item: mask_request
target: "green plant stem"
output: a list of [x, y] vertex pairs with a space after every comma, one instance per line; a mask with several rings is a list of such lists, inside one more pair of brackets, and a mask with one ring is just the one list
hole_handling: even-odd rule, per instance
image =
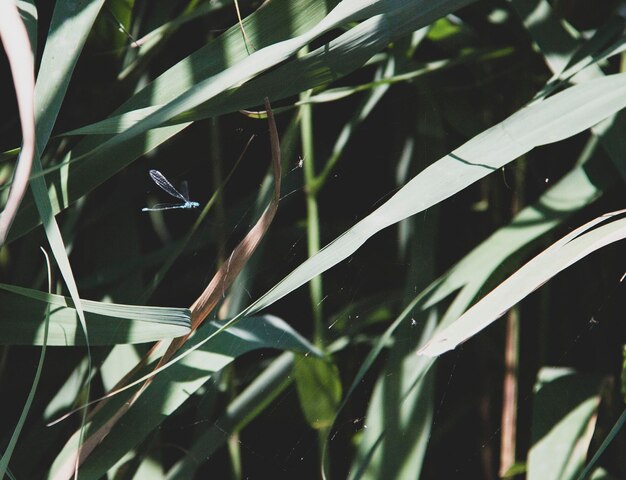
[[[300, 125], [303, 156], [303, 165], [307, 214], [307, 231], [308, 253], [309, 258], [315, 255], [320, 249], [319, 226], [319, 215], [317, 199], [317, 191], [315, 173], [313, 138], [312, 109], [310, 104], [305, 104], [300, 107], [301, 120]], [[323, 288], [321, 276], [315, 276], [309, 283], [310, 297], [314, 323], [314, 343], [319, 347], [323, 347], [324, 340], [322, 301]], [[311, 95], [310, 91], [301, 95], [301, 100], [305, 100]]]
[[[307, 212], [307, 235], [308, 257], [313, 257], [320, 249], [319, 226], [319, 213], [317, 199], [318, 184], [315, 174], [312, 105], [304, 103], [300, 108], [300, 127], [303, 157], [304, 188]], [[321, 275], [316, 275], [309, 283], [310, 298], [314, 324], [314, 344], [323, 350], [324, 344], [323, 310], [322, 311], [323, 288]], [[322, 454], [328, 432], [325, 428], [317, 430], [320, 464], [324, 462], [325, 458]], [[300, 100], [306, 101], [311, 96], [312, 90], [300, 94]], [[303, 49], [300, 54], [306, 54], [309, 49]]]

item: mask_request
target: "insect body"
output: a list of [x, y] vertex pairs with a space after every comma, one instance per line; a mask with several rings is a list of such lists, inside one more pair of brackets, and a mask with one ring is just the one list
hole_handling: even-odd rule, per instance
[[173, 197], [182, 201], [184, 203], [178, 204], [157, 204], [150, 208], [146, 207], [142, 209], [143, 212], [150, 211], [157, 211], [173, 209], [190, 209], [199, 207], [199, 203], [189, 199], [186, 181], [181, 184], [181, 192], [178, 191], [165, 177], [162, 173], [157, 170], [150, 170], [149, 173], [153, 181], [163, 190]]

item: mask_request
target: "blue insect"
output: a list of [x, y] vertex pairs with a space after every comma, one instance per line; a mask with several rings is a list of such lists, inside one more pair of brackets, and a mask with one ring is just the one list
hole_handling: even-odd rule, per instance
[[199, 207], [199, 203], [194, 201], [190, 201], [186, 181], [181, 184], [180, 192], [168, 181], [162, 173], [157, 170], [150, 170], [149, 174], [153, 181], [163, 190], [173, 197], [182, 201], [184, 203], [178, 204], [157, 204], [150, 208], [146, 207], [142, 209], [143, 212], [152, 211], [157, 211], [173, 209], [190, 209]]

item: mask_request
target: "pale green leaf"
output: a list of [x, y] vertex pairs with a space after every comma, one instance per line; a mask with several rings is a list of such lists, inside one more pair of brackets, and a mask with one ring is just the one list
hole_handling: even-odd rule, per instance
[[567, 235], [534, 258], [497, 287], [479, 302], [473, 306], [451, 325], [439, 330], [428, 343], [418, 352], [423, 355], [436, 356], [453, 349], [491, 324], [513, 306], [558, 273], [595, 251], [608, 245], [626, 238], [626, 218], [619, 219], [619, 211], [595, 219]]
[[582, 470], [595, 426], [597, 411], [600, 400], [602, 378], [595, 375], [574, 373], [570, 370], [561, 368], [544, 368], [539, 373], [533, 403], [532, 442], [527, 465], [527, 476], [529, 480], [558, 479], [562, 480], [575, 479]]
[[626, 410], [625, 408], [616, 422], [602, 442], [600, 446], [594, 454], [592, 458], [579, 475], [577, 480], [585, 480], [596, 464], [598, 460], [615, 439], [618, 435], [626, 423]]
[[363, 422], [363, 436], [359, 442], [349, 479], [376, 479], [388, 476], [392, 478], [403, 479], [416, 478], [421, 470], [423, 460], [430, 435], [433, 412], [434, 372], [429, 370], [430, 360], [415, 355], [415, 348], [433, 333], [436, 317], [430, 312], [430, 318], [426, 319], [427, 315], [423, 315], [426, 325], [420, 325], [421, 335], [413, 333], [419, 329], [410, 322], [404, 322], [395, 333], [395, 344], [390, 352], [390, 358], [384, 370], [378, 379], [368, 406], [367, 414]]
[[307, 421], [312, 428], [317, 429], [327, 428], [331, 425], [340, 402], [342, 389], [338, 370], [335, 364], [325, 359], [306, 356], [301, 356], [294, 362], [294, 374], [301, 407]]
[[[0, 460], [0, 478], [4, 478], [7, 471], [10, 460], [31, 407], [38, 387], [42, 372], [48, 344], [48, 337], [50, 321], [50, 307], [48, 306], [45, 311], [44, 330], [42, 346], [37, 367], [31, 388], [17, 423], [12, 433], [8, 444]], [[46, 259], [48, 277], [49, 291], [51, 287], [51, 267], [47, 253], [42, 249]]]
[[389, 200], [294, 270], [263, 296], [244, 311], [245, 316], [263, 309], [351, 255], [372, 236], [381, 230], [444, 200], [535, 147], [567, 138], [588, 128], [626, 106], [626, 74], [617, 74], [575, 86], [545, 100], [522, 109], [504, 121], [485, 131], [428, 167], [410, 181]]
[[203, 459], [209, 459], [227, 440], [225, 433], [234, 434], [242, 430], [245, 426], [268, 406], [293, 380], [292, 371], [294, 360], [294, 354], [290, 352], [285, 352], [278, 357], [262, 372], [255, 377], [254, 381], [231, 402], [217, 419], [209, 424], [193, 443], [187, 454], [168, 471], [167, 480], [184, 480], [192, 477], [195, 472], [203, 462]]
[[[319, 36], [336, 27], [360, 18], [368, 18], [341, 36], [341, 41], [335, 43], [339, 55], [332, 58], [337, 71], [327, 69], [324, 64], [309, 63], [311, 70], [300, 78], [306, 79], [312, 73], [324, 76], [323, 81], [330, 81], [355, 69], [395, 38], [405, 35], [439, 17], [470, 3], [473, 0], [447, 0], [419, 2], [371, 0], [367, 2], [345, 0], [322, 20], [312, 24], [310, 16], [299, 24], [302, 29], [299, 35], [267, 46], [247, 57], [243, 43], [236, 51], [238, 61], [219, 71], [220, 63], [208, 62], [211, 57], [208, 47], [191, 56], [198, 67], [181, 62], [172, 73], [161, 76], [158, 83], [145, 89], [121, 108], [121, 112], [141, 108], [157, 108], [137, 123], [102, 143], [102, 139], [86, 139], [73, 152], [72, 161], [78, 163], [69, 170], [69, 178], [63, 192], [63, 200], [53, 191], [49, 192], [57, 213], [111, 176], [139, 156], [150, 151], [186, 127], [188, 123], [163, 127], [178, 117], [180, 121], [194, 120], [183, 115], [209, 101], [215, 102], [210, 108], [215, 115], [240, 109], [242, 98], [230, 95], [255, 77], [278, 64], [295, 56], [298, 50]], [[273, 92], [280, 91], [280, 98], [287, 94], [283, 90], [290, 87], [291, 78], [284, 76], [279, 82], [265, 80], [248, 91], [250, 95], [243, 107], [259, 103], [265, 95], [274, 100]], [[18, 216], [10, 236], [12, 240], [37, 225], [32, 207], [27, 204]], [[292, 11], [283, 9], [270, 21], [262, 25], [264, 32], [271, 28], [276, 28], [276, 22], [293, 23], [283, 17]], [[259, 10], [257, 14], [269, 15], [274, 7], [279, 8], [278, 2], [271, 2], [267, 7]], [[325, 46], [315, 52], [318, 59], [328, 54]], [[228, 32], [231, 36], [241, 36], [236, 25]], [[57, 183], [58, 171], [50, 174], [50, 182]], [[209, 45], [217, 49], [224, 46], [219, 40]], [[276, 30], [286, 37], [288, 33], [283, 27]], [[319, 16], [320, 2], [313, 2]], [[296, 72], [300, 67], [296, 63], [291, 69]], [[297, 91], [310, 87], [299, 85]], [[172, 82], [163, 83], [171, 75]], [[189, 72], [194, 72], [192, 83]]]
[[[280, 319], [270, 316], [244, 318], [239, 324], [216, 336], [172, 366], [165, 373], [156, 376], [150, 386], [101, 443], [90, 455], [80, 471], [83, 479], [98, 479], [127, 452], [137, 445], [218, 371], [246, 352], [261, 348], [289, 349], [319, 354], [315, 347]], [[87, 434], [93, 432], [115, 412], [131, 393], [127, 391], [112, 398], [89, 425]], [[182, 349], [187, 350], [203, 339], [210, 336], [219, 329], [220, 323], [206, 322]], [[65, 464], [65, 459], [73, 454], [71, 439], [54, 463], [53, 472]]]
[[[0, 284], [0, 344], [17, 345], [41, 345], [44, 339], [45, 313], [50, 306], [50, 326], [48, 345], [58, 345], [65, 346], [85, 344], [85, 338], [79, 324], [76, 309], [70, 298], [9, 285]], [[82, 300], [91, 345], [114, 345], [120, 343], [140, 343], [186, 335], [190, 330], [190, 313], [188, 309], [124, 305]]]

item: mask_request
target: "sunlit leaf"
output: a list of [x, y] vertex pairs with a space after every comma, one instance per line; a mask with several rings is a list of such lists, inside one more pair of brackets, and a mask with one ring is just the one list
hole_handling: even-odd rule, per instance
[[331, 425], [341, 398], [341, 384], [337, 367], [327, 360], [304, 356], [297, 359], [294, 364], [294, 372], [301, 408], [309, 424], [316, 429], [326, 428]]
[[603, 378], [596, 375], [578, 374], [566, 369], [544, 368], [539, 373], [534, 398], [532, 429], [532, 444], [529, 455], [527, 469], [527, 478], [531, 480], [548, 478], [575, 479], [582, 470], [595, 426]]
[[[305, 353], [310, 352], [317, 353], [316, 349], [282, 320], [271, 316], [246, 318], [235, 327], [216, 337], [172, 367], [164, 375], [157, 375], [154, 381], [133, 407], [126, 414], [81, 467], [81, 472], [87, 478], [99, 478], [128, 451], [139, 443], [192, 395], [217, 372], [245, 353], [259, 348], [292, 349]], [[126, 392], [112, 398], [89, 425], [88, 432], [92, 432], [125, 402], [130, 392]], [[213, 331], [217, 330], [220, 325], [213, 322], [206, 322], [198, 331], [191, 341], [207, 337]], [[56, 472], [73, 453], [71, 439], [66, 447], [57, 458], [53, 468]], [[184, 349], [192, 347], [186, 343]]]
[[[43, 341], [46, 309], [50, 307], [50, 328], [48, 345], [85, 345], [85, 339], [79, 324], [76, 310], [71, 299], [66, 297], [13, 286], [0, 284], [0, 344], [19, 345], [41, 345]], [[123, 305], [82, 300], [91, 345], [111, 345], [127, 343], [140, 343], [181, 336], [190, 331], [190, 314], [189, 309]]]
[[453, 349], [492, 323], [518, 302], [558, 273], [595, 251], [608, 245], [626, 238], [626, 218], [619, 218], [620, 211], [593, 220], [564, 237], [534, 258], [496, 288], [453, 323], [435, 334], [431, 340], [418, 352], [423, 355], [436, 356]]

